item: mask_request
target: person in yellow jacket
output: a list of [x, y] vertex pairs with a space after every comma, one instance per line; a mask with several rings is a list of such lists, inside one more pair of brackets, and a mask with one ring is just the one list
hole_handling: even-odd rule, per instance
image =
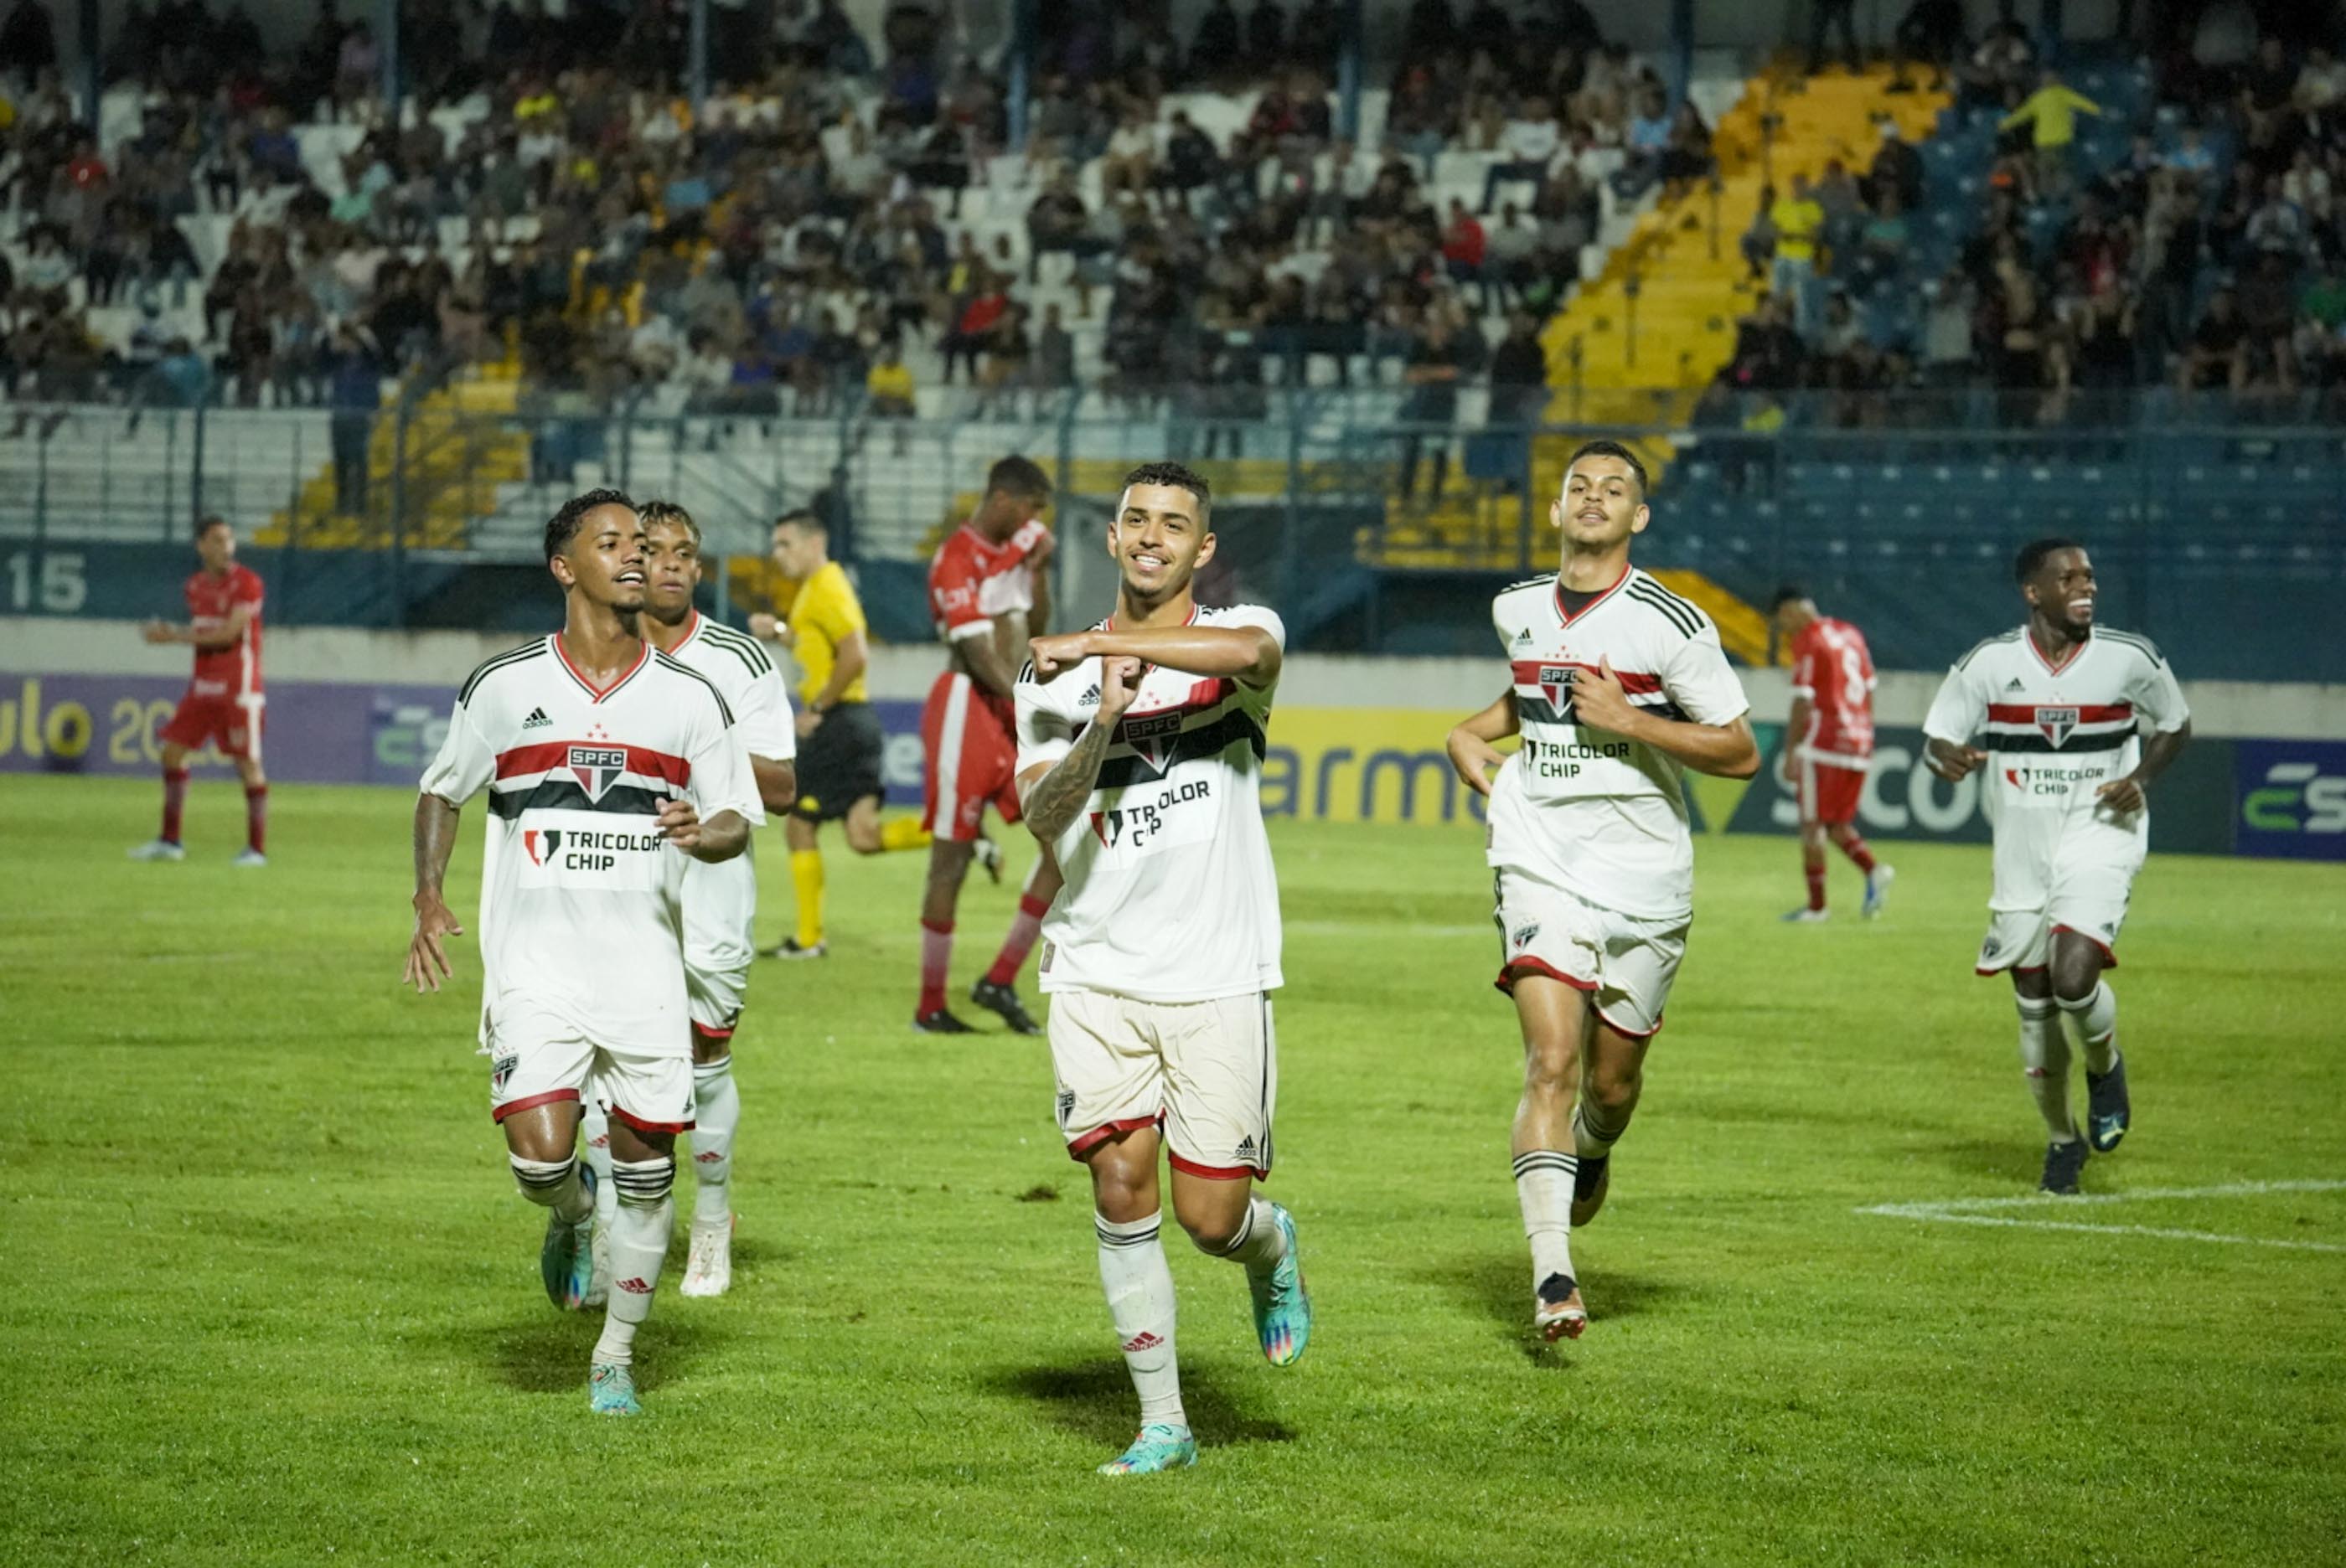
[[771, 543], [773, 563], [784, 576], [801, 584], [784, 618], [759, 613], [749, 619], [753, 635], [790, 647], [806, 677], [800, 691], [798, 795], [785, 827], [796, 905], [795, 930], [767, 953], [794, 960], [821, 958], [827, 951], [823, 917], [825, 879], [817, 830], [823, 821], [841, 820], [850, 847], [861, 855], [926, 848], [931, 837], [911, 816], [882, 820], [884, 732], [868, 699], [865, 677], [868, 657], [866, 620], [855, 590], [842, 566], [829, 558], [826, 530], [813, 512], [802, 509], [785, 514], [775, 523]]
[[2031, 123], [2041, 190], [2046, 194], [2055, 194], [2067, 186], [2069, 152], [2076, 137], [2076, 117], [2082, 113], [2098, 117], [2104, 112], [2096, 103], [2062, 83], [2056, 73], [2049, 69], [2043, 74], [2038, 87], [2001, 121], [2000, 128], [2008, 129], [2024, 123]]

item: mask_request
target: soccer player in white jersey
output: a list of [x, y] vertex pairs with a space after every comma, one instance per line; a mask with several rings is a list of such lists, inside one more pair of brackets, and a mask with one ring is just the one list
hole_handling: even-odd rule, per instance
[[[1493, 704], [1451, 730], [1447, 751], [1461, 779], [1488, 798], [1487, 862], [1493, 869], [1503, 959], [1496, 984], [1514, 998], [1525, 1047], [1525, 1085], [1513, 1128], [1514, 1171], [1532, 1263], [1535, 1328], [1545, 1339], [1578, 1338], [1588, 1319], [1569, 1251], [1570, 1230], [1593, 1219], [1609, 1191], [1609, 1156], [1638, 1103], [1645, 1054], [1658, 1030], [1691, 923], [1692, 854], [1681, 769], [1749, 779], [1760, 766], [1744, 695], [1706, 614], [1629, 564], [1630, 541], [1650, 524], [1643, 464], [1623, 445], [1597, 440], [1574, 453], [1550, 519], [1563, 535], [1560, 571], [1510, 587], [1494, 601], [1494, 626], [1511, 665], [1511, 682]], [[1509, 758], [1494, 743], [1517, 734], [1523, 745]]]
[[1168, 1149], [1175, 1217], [1201, 1251], [1239, 1263], [1247, 1273], [1260, 1346], [1274, 1367], [1301, 1357], [1312, 1325], [1292, 1217], [1251, 1190], [1271, 1169], [1277, 1052], [1269, 993], [1280, 985], [1280, 915], [1259, 791], [1268, 719], [1283, 658], [1283, 624], [1264, 607], [1201, 608], [1193, 600], [1194, 573], [1214, 555], [1208, 484], [1180, 463], [1156, 463], [1130, 473], [1106, 539], [1122, 580], [1115, 614], [1086, 631], [1035, 638], [1014, 694], [1023, 817], [1066, 878], [1044, 921], [1040, 986], [1051, 998], [1048, 1026], [1060, 1132], [1092, 1176], [1101, 1282], [1142, 1409], [1139, 1435], [1103, 1473], [1144, 1474], [1194, 1464], [1198, 1450], [1181, 1400], [1175, 1349], [1175, 1293], [1160, 1240], [1159, 1145]]
[[[732, 1051], [755, 948], [756, 870], [751, 852], [719, 864], [687, 863], [684, 882], [684, 953], [689, 1010], [696, 1114], [690, 1144], [696, 1192], [682, 1295], [719, 1296], [729, 1287], [732, 1228], [729, 1179], [741, 1105], [732, 1074]], [[684, 508], [656, 499], [638, 507], [647, 533], [647, 593], [639, 627], [648, 644], [707, 677], [732, 711], [764, 809], [778, 816], [789, 811], [795, 795], [796, 737], [787, 685], [757, 639], [700, 616], [692, 600], [701, 579], [700, 529]], [[600, 1305], [609, 1279], [602, 1242], [615, 1216], [617, 1188], [609, 1182], [608, 1119], [600, 1104], [588, 1100], [584, 1114], [585, 1145], [598, 1179], [597, 1270], [586, 1305]]]
[[623, 493], [597, 489], [566, 503], [545, 531], [549, 570], [566, 590], [565, 628], [483, 664], [461, 688], [444, 746], [423, 776], [414, 817], [415, 921], [403, 973], [417, 989], [436, 991], [452, 972], [445, 940], [463, 932], [442, 895], [463, 801], [489, 791], [480, 910], [483, 978], [479, 1040], [491, 1063], [491, 1104], [524, 1195], [550, 1211], [539, 1272], [557, 1308], [578, 1308], [591, 1285], [596, 1179], [576, 1162], [581, 1100], [591, 1094], [607, 1105], [617, 1209], [607, 1247], [613, 1278], [602, 1334], [591, 1356], [590, 1408], [602, 1414], [640, 1414], [631, 1372], [634, 1334], [648, 1313], [672, 1227], [673, 1137], [693, 1126], [693, 1082], [682, 908], [686, 859], [715, 864], [740, 855], [762, 814], [748, 758], [727, 703], [707, 677], [645, 644], [636, 631], [647, 588], [644, 526]]
[[[2101, 972], [2116, 965], [2115, 948], [2147, 843], [2147, 791], [2189, 740], [2189, 710], [2172, 671], [2148, 639], [2096, 625], [2096, 575], [2086, 549], [2070, 539], [2048, 538], [2026, 545], [2015, 558], [2014, 574], [2030, 615], [2024, 626], [1982, 641], [1951, 669], [1925, 719], [1926, 762], [1940, 778], [1957, 781], [1978, 770], [1994, 840], [1991, 921], [1974, 968], [1982, 976], [2010, 971], [2019, 1015], [2023, 1071], [2050, 1135], [2040, 1185], [2045, 1193], [2076, 1194], [2088, 1151], [2114, 1151], [2131, 1125], [2126, 1067], [2116, 1042], [2116, 1001]], [[2068, 1082], [2072, 1034], [2084, 1062], [2088, 1115], [2082, 1132], [2071, 1115]]]

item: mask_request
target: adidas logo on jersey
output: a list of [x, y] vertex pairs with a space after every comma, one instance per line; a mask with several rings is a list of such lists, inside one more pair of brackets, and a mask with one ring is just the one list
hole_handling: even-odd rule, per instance
[[1077, 707], [1096, 708], [1101, 701], [1102, 694], [1100, 686], [1094, 684], [1077, 699]]
[[1520, 630], [1514, 640], [1513, 647], [1520, 648], [1529, 646], [1534, 639], [1529, 626]]
[[2019, 677], [2015, 677], [2009, 680], [2005, 688], [2006, 693], [2022, 691], [2025, 688], [2024, 683]]
[[542, 708], [536, 708], [525, 719], [521, 727], [525, 730], [532, 728], [550, 727], [552, 722]]

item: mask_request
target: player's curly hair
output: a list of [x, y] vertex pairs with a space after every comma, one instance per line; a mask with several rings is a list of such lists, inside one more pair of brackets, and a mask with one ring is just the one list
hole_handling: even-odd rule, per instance
[[697, 551], [702, 544], [702, 530], [688, 512], [679, 504], [667, 500], [650, 499], [640, 504], [635, 508], [647, 531], [659, 524], [672, 524], [682, 527], [688, 532]]
[[2015, 584], [2025, 585], [2041, 569], [2045, 562], [2052, 554], [2067, 549], [2085, 550], [2081, 542], [2063, 536], [2053, 536], [2034, 541], [2023, 546], [2014, 558], [2014, 568]]
[[1188, 490], [1197, 499], [1201, 516], [1211, 509], [1211, 491], [1208, 481], [1190, 468], [1178, 462], [1159, 461], [1144, 463], [1131, 471], [1125, 478], [1123, 488], [1126, 492], [1136, 485], [1176, 486]]
[[566, 502], [546, 524], [544, 535], [546, 558], [549, 564], [564, 553], [577, 533], [585, 516], [591, 511], [605, 505], [617, 505], [635, 511], [635, 502], [624, 492], [615, 488], [597, 488], [576, 496]]

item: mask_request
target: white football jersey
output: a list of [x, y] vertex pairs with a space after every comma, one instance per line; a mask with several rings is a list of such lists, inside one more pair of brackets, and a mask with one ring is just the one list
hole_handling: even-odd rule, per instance
[[[708, 678], [730, 708], [745, 752], [772, 761], [794, 761], [797, 738], [787, 685], [761, 645], [748, 635], [704, 617], [695, 609], [686, 636], [668, 655]], [[754, 955], [752, 927], [756, 911], [757, 881], [753, 853], [746, 849], [740, 856], [713, 865], [685, 857], [686, 945], [688, 960], [697, 967], [722, 971], [745, 967]]]
[[[1044, 921], [1040, 982], [1045, 993], [1090, 989], [1158, 1003], [1199, 1002], [1266, 992], [1280, 986], [1281, 925], [1276, 876], [1260, 810], [1260, 780], [1275, 687], [1257, 688], [1233, 679], [1203, 678], [1158, 667], [1148, 669], [1131, 708], [1120, 720], [1086, 809], [1053, 847], [1066, 883]], [[1100, 699], [1101, 663], [1095, 657], [1042, 684], [1028, 665], [1015, 689], [1019, 773], [1064, 758], [1092, 721]], [[1198, 609], [1193, 625], [1264, 627], [1284, 646], [1284, 624], [1268, 608]]]
[[1554, 574], [1516, 585], [1495, 597], [1493, 622], [1511, 665], [1523, 743], [1495, 779], [1488, 809], [1487, 863], [1557, 885], [1600, 907], [1643, 919], [1684, 920], [1691, 914], [1692, 851], [1680, 763], [1657, 748], [1578, 724], [1571, 703], [1573, 681], [1607, 659], [1632, 705], [1664, 716], [1709, 725], [1729, 724], [1749, 708], [1708, 615], [1632, 566], [1614, 586], [1574, 614], [1566, 614]]
[[688, 799], [703, 819], [731, 809], [754, 825], [764, 820], [747, 756], [728, 704], [708, 678], [646, 644], [641, 659], [607, 690], [597, 691], [571, 667], [554, 635], [484, 663], [461, 688], [443, 748], [422, 778], [420, 789], [459, 806], [484, 789], [489, 791], [477, 938], [483, 961], [483, 1042], [499, 1008], [524, 1002], [572, 1021], [586, 1038], [620, 1043], [638, 1054], [689, 1054], [680, 914], [686, 855], [658, 836], [654, 819], [670, 798]]
[[2096, 799], [2100, 787], [2131, 772], [2139, 759], [2138, 727], [2145, 719], [2160, 733], [2180, 729], [2190, 716], [2178, 683], [2155, 646], [2137, 635], [2098, 626], [2057, 667], [2045, 660], [2025, 626], [1985, 639], [1953, 666], [1923, 724], [1926, 736], [1964, 746], [1977, 736], [1989, 759], [1982, 773], [1983, 805], [1994, 828], [1999, 882], [2004, 881], [2013, 856], [2042, 859], [2066, 831], [2122, 833], [2137, 855], [2147, 831], [2147, 812], [2116, 813]]

